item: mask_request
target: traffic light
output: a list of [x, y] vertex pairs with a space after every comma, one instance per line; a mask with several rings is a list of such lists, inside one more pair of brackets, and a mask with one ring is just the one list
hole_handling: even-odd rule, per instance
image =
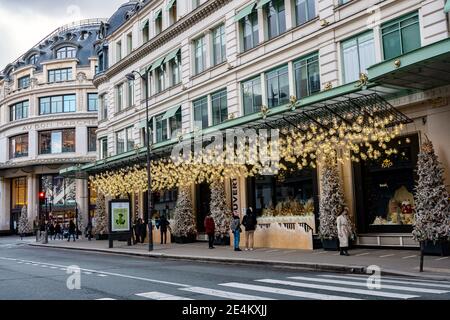
[[45, 205], [45, 199], [46, 201], [45, 192], [39, 192], [39, 204], [42, 205], [40, 206]]

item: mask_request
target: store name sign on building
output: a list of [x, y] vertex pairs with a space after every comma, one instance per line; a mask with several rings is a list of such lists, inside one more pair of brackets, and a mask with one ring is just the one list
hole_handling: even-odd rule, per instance
[[239, 187], [239, 180], [237, 179], [232, 179], [231, 182], [231, 189], [232, 205], [233, 215], [238, 216], [240, 216], [240, 206]]
[[96, 120], [62, 120], [60, 121], [46, 122], [42, 123], [38, 123], [30, 125], [23, 126], [23, 131], [38, 130], [55, 128], [68, 127], [96, 126]]

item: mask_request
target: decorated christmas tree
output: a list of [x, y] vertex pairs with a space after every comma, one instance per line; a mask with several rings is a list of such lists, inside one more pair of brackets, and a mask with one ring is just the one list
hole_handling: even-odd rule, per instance
[[78, 231], [76, 232], [80, 231], [83, 232], [84, 230], [84, 221], [82, 213], [79, 211], [78, 210], [77, 219]]
[[418, 180], [416, 184], [414, 197], [415, 203], [415, 220], [413, 234], [415, 240], [420, 241], [434, 241], [450, 239], [450, 208], [449, 195], [445, 187], [443, 176], [444, 171], [435, 153], [432, 142], [427, 139], [421, 148], [418, 158], [417, 170]]
[[195, 225], [196, 225], [193, 213], [193, 208], [191, 198], [191, 191], [189, 186], [181, 186], [179, 189], [177, 202], [174, 213], [174, 223], [172, 227], [172, 233], [174, 237], [183, 238], [191, 238], [195, 237], [197, 233]]
[[227, 205], [226, 200], [225, 190], [224, 183], [220, 181], [216, 180], [211, 183], [211, 199], [210, 204], [211, 216], [214, 220], [215, 224], [215, 234], [216, 238], [223, 240], [224, 238], [228, 238], [229, 234], [231, 215], [231, 211]]
[[98, 192], [96, 203], [96, 213], [95, 226], [94, 233], [99, 235], [103, 235], [108, 233], [108, 223], [106, 215], [105, 202], [105, 196], [100, 192]]
[[345, 202], [343, 192], [343, 190], [337, 168], [337, 164], [333, 158], [330, 158], [325, 161], [321, 178], [321, 186], [319, 206], [320, 222], [319, 234], [322, 239], [334, 239], [338, 238], [336, 220], [338, 215], [345, 206]]
[[23, 206], [21, 211], [21, 215], [19, 221], [18, 231], [22, 238], [23, 234], [24, 235], [32, 232], [30, 228], [29, 221], [28, 222], [27, 207], [25, 206]]

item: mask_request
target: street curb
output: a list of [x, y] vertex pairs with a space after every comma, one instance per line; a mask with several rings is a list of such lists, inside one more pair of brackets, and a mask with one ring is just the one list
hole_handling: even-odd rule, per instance
[[[36, 244], [28, 244], [29, 246], [45, 248], [49, 248], [103, 253], [108, 254], [147, 257], [157, 259], [169, 259], [189, 261], [213, 263], [218, 263], [267, 266], [277, 268], [294, 269], [316, 271], [323, 271], [367, 275], [367, 266], [331, 264], [300, 262], [273, 261], [268, 261], [252, 259], [226, 258], [197, 256], [175, 255], [160, 253], [131, 252], [129, 251], [114, 251], [109, 249], [91, 248], [70, 247], [54, 245]], [[383, 269], [380, 275], [389, 276], [396, 276], [411, 277], [420, 279], [446, 281], [450, 281], [450, 277], [427, 275], [421, 275], [395, 270]]]

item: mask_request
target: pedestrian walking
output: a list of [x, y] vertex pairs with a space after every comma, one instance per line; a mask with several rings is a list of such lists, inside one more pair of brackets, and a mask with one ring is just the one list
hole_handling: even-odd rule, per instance
[[253, 251], [254, 249], [254, 234], [256, 229], [257, 223], [257, 219], [252, 207], [249, 207], [246, 212], [246, 215], [244, 216], [242, 224], [243, 224], [245, 228], [246, 240], [246, 246], [245, 250], [248, 251], [248, 250]]
[[213, 218], [211, 215], [211, 213], [208, 213], [204, 221], [204, 225], [207, 236], [208, 234], [209, 245], [209, 249], [214, 249], [215, 229], [215, 223]]
[[240, 240], [240, 234], [242, 230], [241, 231], [240, 224], [240, 217], [236, 215], [233, 215], [230, 225], [231, 231], [233, 232], [234, 238], [234, 251], [243, 251], [239, 248]]
[[349, 243], [349, 239], [352, 234], [352, 232], [351, 223], [349, 219], [348, 214], [349, 209], [345, 206], [338, 216], [336, 221], [339, 240], [340, 251], [340, 255], [350, 256], [349, 255], [348, 251]]
[[[147, 224], [143, 221], [145, 220], [141, 220], [140, 236], [141, 240], [140, 238], [142, 245], [145, 241], [145, 239], [147, 234]], [[148, 224], [149, 227], [151, 225], [149, 224]]]
[[89, 221], [85, 229], [85, 233], [87, 238], [88, 238], [88, 241], [91, 241], [92, 237], [92, 230], [93, 228], [92, 223], [93, 222]]
[[[167, 231], [170, 224], [165, 215], [162, 215], [160, 219], [160, 228], [161, 240], [161, 244], [167, 244]], [[163, 240], [164, 238], [164, 242]]]
[[135, 235], [136, 240], [135, 241], [136, 243], [140, 243], [141, 241], [140, 237], [141, 235], [142, 220], [139, 218], [136, 222], [135, 227], [134, 225]]
[[49, 234], [51, 240], [54, 236], [55, 232], [55, 227], [53, 222], [49, 221], [48, 226]]
[[76, 240], [75, 235], [76, 231], [76, 227], [74, 222], [73, 221], [72, 219], [69, 224], [69, 228], [68, 232], [69, 230], [68, 242], [70, 242], [70, 237], [72, 236], [73, 238], [74, 243]]
[[60, 224], [56, 223], [55, 222], [54, 229], [54, 239], [52, 240], [56, 240], [57, 235], [59, 240], [60, 238], [61, 240], [61, 228]]

